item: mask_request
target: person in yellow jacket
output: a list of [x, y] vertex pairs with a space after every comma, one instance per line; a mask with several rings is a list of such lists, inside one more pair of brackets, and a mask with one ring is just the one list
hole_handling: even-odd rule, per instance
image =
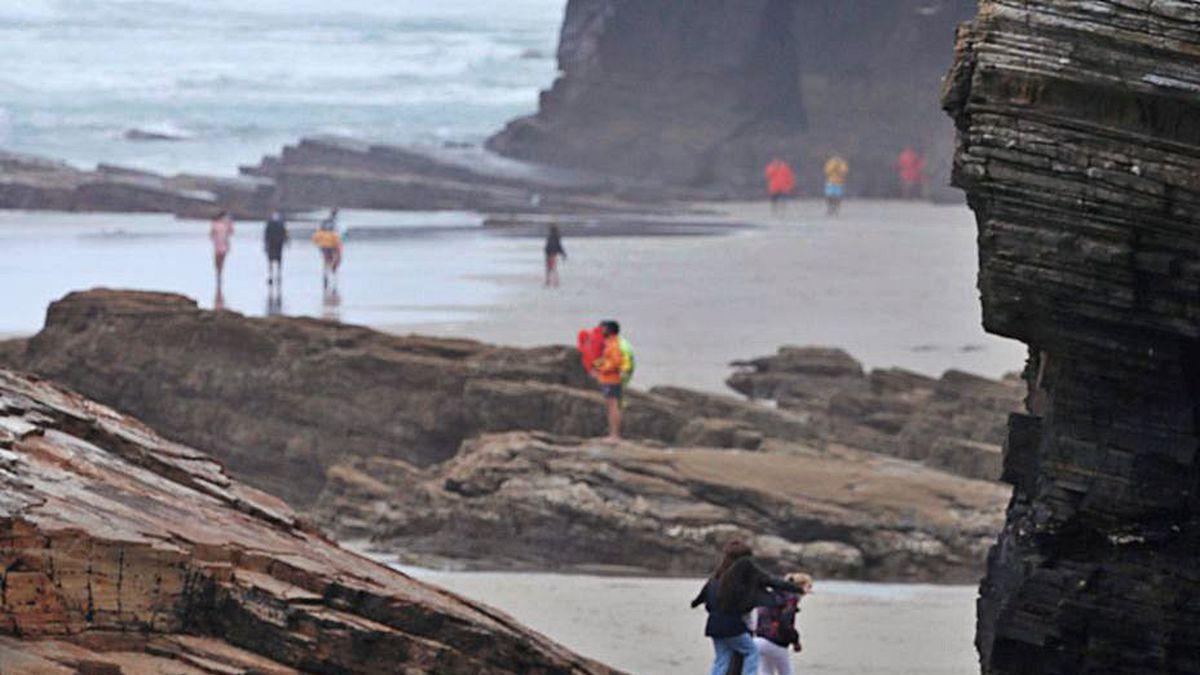
[[845, 187], [849, 171], [849, 166], [846, 160], [835, 154], [828, 159], [824, 167], [824, 172], [826, 177], [825, 194], [827, 205], [827, 214], [832, 215], [837, 215], [845, 195]]
[[602, 354], [594, 363], [592, 373], [599, 383], [605, 399], [609, 433], [605, 440], [614, 443], [621, 441], [621, 403], [623, 395], [623, 380], [625, 369], [625, 356], [621, 346], [620, 327], [616, 321], [601, 321], [605, 343]]
[[327, 291], [332, 283], [336, 287], [336, 276], [342, 257], [342, 245], [341, 238], [335, 229], [323, 226], [312, 235], [313, 242], [321, 252], [323, 260], [323, 286]]

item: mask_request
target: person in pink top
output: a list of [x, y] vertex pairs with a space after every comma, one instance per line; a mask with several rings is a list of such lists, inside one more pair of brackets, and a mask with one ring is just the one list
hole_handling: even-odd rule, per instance
[[895, 165], [901, 188], [901, 195], [903, 199], [915, 199], [921, 197], [925, 187], [925, 169], [926, 163], [924, 157], [917, 151], [911, 147], [907, 147], [900, 154]]
[[210, 228], [210, 238], [213, 244], [214, 262], [217, 276], [218, 288], [221, 284], [224, 264], [231, 245], [231, 240], [234, 233], [234, 223], [228, 211], [222, 211], [212, 222]]

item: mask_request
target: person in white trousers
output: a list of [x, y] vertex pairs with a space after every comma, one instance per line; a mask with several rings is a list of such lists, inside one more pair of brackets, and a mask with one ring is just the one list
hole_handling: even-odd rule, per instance
[[800, 588], [800, 593], [781, 591], [774, 593], [772, 605], [762, 606], [756, 609], [754, 641], [759, 651], [759, 675], [794, 675], [789, 648], [798, 653], [802, 650], [799, 633], [795, 627], [795, 617], [799, 610], [799, 600], [812, 592], [813, 580], [807, 573], [797, 572], [786, 576], [785, 579]]

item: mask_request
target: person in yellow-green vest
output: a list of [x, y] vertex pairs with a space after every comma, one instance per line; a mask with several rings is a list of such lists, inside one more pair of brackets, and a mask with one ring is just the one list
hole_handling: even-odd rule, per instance
[[601, 322], [604, 339], [604, 347], [600, 357], [594, 363], [592, 373], [599, 383], [605, 400], [609, 432], [606, 441], [615, 443], [621, 441], [621, 407], [625, 374], [631, 370], [626, 367], [626, 357], [621, 345], [620, 326], [616, 321], [609, 320]]

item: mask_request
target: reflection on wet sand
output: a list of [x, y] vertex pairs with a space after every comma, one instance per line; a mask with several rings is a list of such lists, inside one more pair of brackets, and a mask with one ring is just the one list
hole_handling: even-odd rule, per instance
[[340, 321], [341, 311], [341, 296], [335, 285], [324, 290], [322, 302], [322, 318], [334, 321]]

